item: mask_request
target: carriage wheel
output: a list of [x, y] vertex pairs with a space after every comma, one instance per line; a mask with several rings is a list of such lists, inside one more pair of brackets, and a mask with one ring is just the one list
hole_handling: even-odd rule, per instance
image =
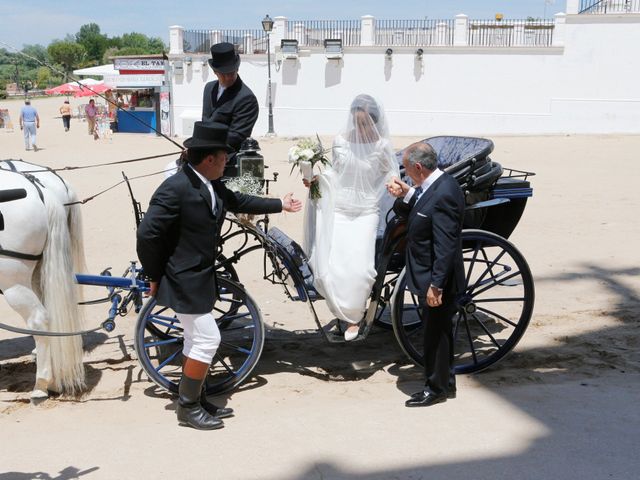
[[[217, 278], [223, 277], [236, 283], [239, 283], [239, 276], [231, 263], [223, 264], [226, 259], [225, 255], [219, 254], [217, 258], [216, 271]], [[238, 308], [239, 302], [229, 302], [228, 310], [226, 319], [218, 320], [218, 326], [220, 330], [226, 329], [233, 321]], [[165, 340], [172, 337], [169, 330], [169, 333], [165, 327], [160, 328], [154, 322], [148, 322], [146, 326], [149, 333], [155, 335], [160, 339]], [[241, 297], [234, 297], [234, 300], [240, 301]]]
[[[392, 299], [396, 284], [403, 272], [387, 272], [385, 278], [385, 282], [380, 293], [376, 314], [374, 318], [374, 325], [387, 330], [393, 330], [392, 317]], [[420, 319], [416, 316], [405, 315], [403, 319], [405, 329], [412, 330], [421, 326]]]
[[[507, 240], [490, 232], [478, 230], [463, 230], [462, 235], [466, 282], [465, 289], [459, 300], [458, 313], [454, 316], [455, 373], [469, 373], [483, 370], [501, 359], [514, 348], [526, 330], [532, 314], [534, 302], [534, 287], [531, 272], [522, 254]], [[418, 317], [417, 297], [407, 289], [404, 270], [397, 282], [392, 303], [392, 321], [395, 334], [404, 352], [419, 366], [423, 366], [423, 328], [413, 329], [406, 328], [405, 324], [417, 321]]]
[[[225, 263], [226, 257], [220, 253], [216, 259], [216, 274], [218, 278], [223, 277], [236, 283], [240, 283], [238, 275], [232, 263]], [[218, 326], [220, 330], [224, 330], [228, 328], [233, 321], [233, 317], [237, 312], [238, 303], [231, 302], [229, 305], [229, 313], [226, 320], [218, 321]], [[240, 298], [233, 297], [236, 300], [240, 300]]]
[[[219, 325], [224, 324], [231, 325], [221, 331], [222, 340], [210, 367], [206, 382], [207, 393], [211, 395], [222, 393], [233, 389], [249, 376], [259, 360], [263, 348], [265, 334], [261, 313], [254, 301], [240, 285], [223, 277], [218, 277], [220, 299], [215, 303], [213, 313]], [[178, 393], [178, 385], [181, 375], [182, 362], [183, 330], [175, 314], [170, 308], [157, 306], [154, 298], [150, 298], [139, 315], [135, 332], [135, 344], [140, 364], [151, 380], [161, 387], [174, 393]]]

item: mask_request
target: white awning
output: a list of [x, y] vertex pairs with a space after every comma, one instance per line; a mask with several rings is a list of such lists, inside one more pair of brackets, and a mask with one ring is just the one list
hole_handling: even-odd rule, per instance
[[76, 75], [88, 75], [101, 76], [118, 74], [118, 71], [115, 70], [113, 64], [107, 64], [103, 65], [74, 70], [73, 73]]

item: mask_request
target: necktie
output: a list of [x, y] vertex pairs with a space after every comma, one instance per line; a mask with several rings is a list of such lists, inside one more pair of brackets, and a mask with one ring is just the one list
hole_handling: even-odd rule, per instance
[[418, 186], [415, 190], [416, 199], [419, 198], [423, 191], [423, 188], [420, 186]]

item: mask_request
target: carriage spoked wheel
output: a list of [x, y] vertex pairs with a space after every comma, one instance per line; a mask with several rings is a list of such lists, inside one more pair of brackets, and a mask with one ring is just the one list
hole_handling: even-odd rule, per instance
[[[397, 281], [402, 276], [402, 272], [392, 271], [386, 273], [384, 283], [378, 301], [377, 310], [374, 319], [374, 325], [386, 330], [393, 330], [392, 300]], [[421, 326], [421, 322], [418, 316], [405, 315], [403, 318], [403, 325], [406, 330], [412, 330]]]
[[[207, 393], [211, 395], [227, 392], [235, 388], [250, 375], [261, 355], [265, 339], [264, 327], [261, 313], [255, 302], [239, 284], [223, 277], [218, 277], [219, 294], [220, 298], [216, 303], [212, 312], [216, 318], [218, 325], [227, 324], [226, 328], [221, 330], [221, 343], [209, 369], [206, 383]], [[177, 393], [182, 370], [183, 330], [174, 312], [167, 307], [158, 306], [154, 298], [150, 298], [139, 315], [135, 332], [135, 344], [140, 364], [151, 380], [159, 386], [173, 393]]]
[[[222, 254], [218, 254], [216, 258], [216, 275], [219, 277], [223, 277], [236, 283], [240, 283], [238, 275], [232, 263], [228, 262], [226, 257]], [[233, 316], [237, 311], [238, 303], [229, 303], [230, 310], [226, 320], [218, 322], [218, 326], [221, 331], [229, 327], [233, 321]], [[232, 310], [236, 307], [236, 311]]]
[[[458, 312], [454, 318], [454, 348], [456, 373], [470, 373], [480, 371], [496, 363], [515, 347], [527, 328], [532, 314], [534, 302], [534, 288], [532, 276], [527, 263], [516, 247], [504, 238], [490, 232], [479, 230], [464, 230], [462, 234], [466, 282], [466, 287], [458, 302]], [[419, 366], [423, 366], [423, 328], [407, 329], [406, 325], [418, 321], [418, 299], [406, 287], [404, 270], [398, 280], [392, 303], [392, 319], [394, 332], [403, 351]]]

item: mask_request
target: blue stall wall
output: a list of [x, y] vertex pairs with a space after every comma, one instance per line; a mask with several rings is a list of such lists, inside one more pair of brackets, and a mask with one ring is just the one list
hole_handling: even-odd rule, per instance
[[155, 130], [151, 129], [156, 127], [156, 115], [155, 111], [149, 111], [129, 110], [125, 112], [118, 110], [118, 131], [128, 133], [151, 133]]

